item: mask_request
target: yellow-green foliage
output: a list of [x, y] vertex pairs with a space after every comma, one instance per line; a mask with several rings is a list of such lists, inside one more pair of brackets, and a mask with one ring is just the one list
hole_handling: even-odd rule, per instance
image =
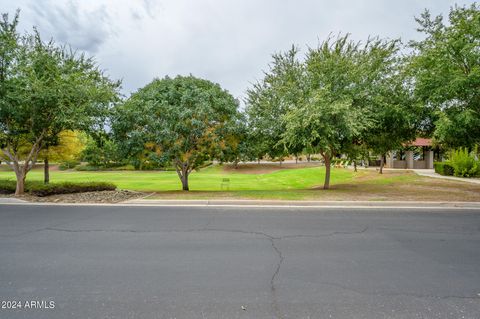
[[39, 155], [39, 159], [43, 159], [47, 156], [50, 161], [55, 162], [65, 161], [78, 159], [81, 152], [85, 149], [86, 137], [83, 133], [76, 131], [62, 131], [59, 135], [59, 141], [58, 145], [52, 146], [43, 149]]
[[471, 177], [480, 175], [480, 163], [475, 157], [475, 152], [470, 152], [465, 148], [460, 148], [450, 152], [450, 160], [451, 164], [454, 168], [454, 172], [455, 176], [467, 177]]

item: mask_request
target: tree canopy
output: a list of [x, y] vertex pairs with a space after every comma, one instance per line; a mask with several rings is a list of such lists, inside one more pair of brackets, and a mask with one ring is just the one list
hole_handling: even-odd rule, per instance
[[401, 73], [398, 55], [399, 42], [376, 39], [369, 39], [366, 43], [354, 42], [346, 35], [328, 39], [315, 48], [309, 49], [304, 60], [298, 59], [298, 49], [294, 47], [287, 52], [273, 55], [273, 61], [263, 80], [257, 83], [248, 92], [247, 107], [250, 129], [261, 138], [271, 157], [275, 148], [280, 149], [276, 153], [297, 154], [305, 150], [314, 150], [322, 155], [327, 169], [324, 188], [329, 188], [330, 164], [332, 157], [342, 154], [359, 153], [358, 148], [353, 145], [379, 149], [383, 153], [415, 137], [415, 128], [410, 100], [406, 98], [407, 93]]
[[273, 60], [263, 79], [254, 84], [253, 87], [247, 90], [246, 107], [246, 111], [248, 118], [248, 126], [251, 134], [256, 143], [250, 147], [254, 148], [258, 158], [268, 154], [271, 159], [278, 157], [281, 159], [289, 153], [281, 142], [282, 135], [285, 130], [285, 124], [281, 120], [288, 110], [302, 101], [304, 93], [302, 86], [302, 81], [304, 69], [303, 66], [297, 58], [298, 48], [293, 47], [285, 53], [277, 53], [272, 56]]
[[[17, 194], [22, 194], [26, 175], [35, 162], [40, 151], [48, 139], [66, 130], [76, 130], [95, 129], [102, 125], [112, 102], [116, 99], [119, 82], [112, 81], [100, 71], [93, 60], [63, 47], [57, 46], [53, 41], [43, 42], [36, 30], [31, 34], [20, 36], [16, 30], [18, 23], [18, 11], [13, 20], [9, 21], [7, 13], [3, 15], [0, 28], [0, 141], [2, 158], [12, 165], [17, 177]], [[20, 146], [30, 145], [30, 150], [25, 157], [21, 157]]]
[[434, 17], [427, 10], [416, 20], [419, 26], [418, 31], [424, 34], [425, 38], [421, 41], [412, 42], [411, 46], [415, 49], [411, 65], [415, 78], [415, 94], [432, 112], [433, 116], [431, 120], [435, 125], [434, 136], [438, 142], [450, 147], [458, 147], [462, 146], [471, 147], [480, 142], [480, 6], [475, 3], [469, 6], [451, 8], [448, 18], [448, 23], [445, 23], [442, 15]]
[[237, 116], [238, 103], [231, 95], [217, 84], [192, 76], [178, 76], [173, 78], [156, 79], [146, 86], [135, 93], [123, 104], [117, 108], [113, 123], [113, 128], [117, 139], [126, 150], [139, 151], [139, 146], [146, 147], [154, 147], [165, 161], [170, 162], [175, 168], [182, 183], [182, 190], [189, 190], [188, 177], [191, 171], [200, 167], [206, 161], [217, 157], [225, 147], [227, 130]]

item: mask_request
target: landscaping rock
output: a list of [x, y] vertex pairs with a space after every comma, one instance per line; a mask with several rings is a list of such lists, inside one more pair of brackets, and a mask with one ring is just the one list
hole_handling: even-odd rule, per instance
[[144, 193], [125, 190], [108, 191], [88, 192], [69, 194], [63, 194], [41, 197], [26, 195], [23, 199], [33, 202], [43, 202], [66, 203], [117, 203], [146, 196]]

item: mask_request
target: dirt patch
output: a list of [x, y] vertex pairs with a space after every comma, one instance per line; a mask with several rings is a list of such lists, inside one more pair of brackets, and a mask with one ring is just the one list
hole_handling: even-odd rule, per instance
[[238, 164], [237, 168], [232, 164], [224, 164], [223, 169], [225, 172], [247, 174], [265, 174], [270, 173], [281, 170], [288, 169], [294, 169], [312, 167], [318, 167], [321, 165], [318, 163], [301, 162], [297, 163], [282, 163], [281, 165], [277, 162], [275, 163], [259, 163], [261, 164], [252, 163], [246, 164], [242, 163]]
[[60, 171], [59, 166], [60, 165], [50, 165], [49, 167], [49, 171]]
[[398, 171], [386, 170], [382, 172], [384, 173], [380, 175], [378, 171], [368, 170], [358, 170], [355, 177], [355, 181], [360, 182], [367, 182], [373, 180], [377, 180], [383, 178], [395, 177], [404, 176], [419, 176], [416, 174], [412, 171]]
[[[32, 202], [42, 202], [65, 203], [118, 203], [133, 199], [141, 198], [146, 196], [148, 194], [142, 193], [125, 190], [115, 191], [109, 191], [89, 192], [69, 194], [63, 194], [40, 197], [29, 195], [27, 194], [17, 198]], [[14, 197], [12, 196], [5, 196], [8, 197]]]
[[[330, 194], [326, 193], [325, 195], [318, 193], [315, 196], [325, 196], [332, 200], [364, 200], [407, 201], [433, 201], [437, 202], [460, 201], [472, 201], [476, 202], [480, 201], [480, 186], [478, 185], [461, 182], [456, 182], [418, 176], [412, 180], [406, 181], [392, 181], [391, 183], [381, 184], [375, 183], [375, 178], [369, 178], [368, 176], [360, 183], [349, 183], [334, 185]], [[315, 190], [321, 192], [321, 189]]]
[[[325, 191], [322, 185], [308, 189], [251, 190], [247, 191], [199, 191], [183, 192], [179, 191], [159, 192], [151, 195], [148, 199], [247, 199], [268, 200], [272, 199], [285, 200], [353, 201], [417, 201], [450, 202], [462, 201], [471, 202], [480, 202], [480, 185], [462, 182], [420, 176], [411, 171], [385, 171], [382, 176], [375, 171], [365, 170], [359, 170], [350, 181], [331, 184], [331, 189]], [[249, 164], [239, 169], [252, 174], [250, 168], [256, 164]], [[271, 165], [260, 165], [259, 169], [254, 167], [257, 172], [262, 168], [272, 171]]]

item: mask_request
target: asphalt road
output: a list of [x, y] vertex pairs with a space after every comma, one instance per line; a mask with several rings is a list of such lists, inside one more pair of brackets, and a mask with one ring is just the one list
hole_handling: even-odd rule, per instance
[[250, 208], [174, 207], [81, 207], [0, 205], [0, 299], [7, 308], [14, 301], [22, 305], [21, 309], [0, 309], [0, 318], [256, 318], [480, 318], [480, 210], [443, 210], [439, 211], [403, 209]]

